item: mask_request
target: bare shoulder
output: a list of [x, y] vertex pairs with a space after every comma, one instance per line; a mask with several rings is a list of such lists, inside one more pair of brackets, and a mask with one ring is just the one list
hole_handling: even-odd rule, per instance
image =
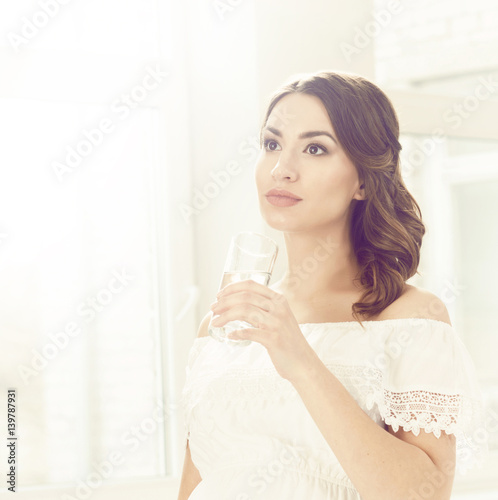
[[411, 285], [405, 284], [405, 288], [400, 296], [380, 313], [377, 319], [382, 320], [386, 319], [409, 318], [417, 318], [432, 319], [444, 322], [451, 326], [451, 321], [445, 304], [437, 295], [425, 289]]
[[208, 336], [208, 327], [212, 316], [212, 312], [210, 310], [203, 318], [200, 323], [197, 334], [197, 337], [203, 337]]

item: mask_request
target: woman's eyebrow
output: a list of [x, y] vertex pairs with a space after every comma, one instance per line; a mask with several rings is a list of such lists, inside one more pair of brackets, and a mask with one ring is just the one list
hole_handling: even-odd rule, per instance
[[[322, 135], [328, 136], [330, 138], [337, 144], [337, 141], [329, 132], [325, 131], [307, 131], [309, 132], [304, 132], [299, 135], [298, 138], [301, 139], [309, 138]], [[282, 133], [277, 129], [273, 127], [269, 126], [268, 126], [263, 130], [267, 130], [280, 137], [282, 137]]]

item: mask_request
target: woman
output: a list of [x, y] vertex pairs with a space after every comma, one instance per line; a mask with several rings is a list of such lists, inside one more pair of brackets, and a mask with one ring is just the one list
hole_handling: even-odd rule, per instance
[[[188, 438], [179, 500], [321, 499], [362, 500], [449, 499], [456, 467], [470, 467], [484, 446], [480, 431], [484, 429], [479, 391], [470, 357], [453, 329], [445, 305], [434, 293], [404, 283], [417, 272], [424, 229], [419, 208], [400, 176], [398, 119], [388, 98], [377, 86], [358, 75], [323, 71], [286, 84], [271, 98], [262, 128], [262, 146], [255, 173], [261, 213], [268, 225], [284, 233], [289, 266], [283, 278], [269, 288], [249, 280], [229, 284], [220, 292], [202, 322], [189, 356], [184, 402]], [[215, 327], [236, 319], [248, 321], [253, 327], [232, 333], [232, 339], [251, 339], [249, 347], [225, 345], [207, 336], [207, 326], [213, 314]]]

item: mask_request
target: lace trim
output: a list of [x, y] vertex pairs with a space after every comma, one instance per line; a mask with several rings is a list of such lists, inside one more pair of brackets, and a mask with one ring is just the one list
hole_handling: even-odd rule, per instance
[[477, 464], [482, 463], [487, 446], [482, 431], [485, 431], [483, 406], [479, 400], [457, 394], [447, 394], [424, 390], [410, 390], [397, 392], [386, 389], [382, 372], [378, 368], [329, 364], [328, 368], [350, 392], [358, 394], [357, 399], [361, 407], [363, 400], [367, 410], [377, 409], [382, 420], [396, 432], [400, 429], [418, 436], [422, 429], [427, 433], [432, 433], [439, 439], [442, 432], [455, 435], [457, 452], [457, 471], [462, 474]]
[[424, 428], [428, 432], [432, 432], [439, 438], [443, 429], [448, 433], [453, 433], [458, 421], [459, 410], [462, 404], [462, 398], [458, 395], [450, 395], [421, 391], [395, 392], [384, 390], [383, 402], [378, 403], [386, 423], [396, 431], [402, 426], [404, 430], [412, 430], [415, 435], [419, 434], [420, 428]]

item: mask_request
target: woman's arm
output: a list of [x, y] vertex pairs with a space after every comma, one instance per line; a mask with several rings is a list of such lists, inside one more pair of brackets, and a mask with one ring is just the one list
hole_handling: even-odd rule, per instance
[[179, 492], [177, 500], [188, 500], [192, 492], [195, 488], [201, 481], [201, 477], [198, 470], [193, 463], [191, 458], [189, 446], [187, 440], [187, 445], [186, 449], [182, 475]]
[[[308, 369], [301, 372], [299, 376], [291, 381], [302, 399], [309, 412], [348, 476], [364, 500], [445, 500], [450, 499], [454, 476], [456, 456], [455, 436], [442, 432], [440, 438], [422, 430], [418, 436], [400, 429], [396, 433], [389, 425], [387, 431], [378, 425], [361, 409], [353, 398], [340, 382], [315, 355], [315, 360], [308, 363]], [[431, 318], [447, 322], [448, 316], [444, 303], [434, 295], [425, 293], [417, 294], [417, 301], [410, 300], [409, 310], [435, 310], [444, 311], [440, 316]], [[440, 302], [437, 308], [427, 308], [427, 300]]]
[[346, 473], [364, 500], [418, 500], [422, 498], [426, 500], [449, 500], [453, 483], [455, 460], [455, 436], [442, 433], [440, 439], [423, 431], [416, 437], [412, 432], [386, 430], [379, 426], [363, 411], [345, 388], [318, 358], [307, 374], [292, 382], [312, 417]]
[[[188, 500], [188, 499], [192, 492], [202, 479], [198, 470], [192, 462], [188, 439], [187, 441], [185, 456], [182, 475], [179, 492], [177, 500]], [[197, 337], [208, 336], [208, 328], [212, 313], [208, 312], [203, 318], [198, 328]]]

